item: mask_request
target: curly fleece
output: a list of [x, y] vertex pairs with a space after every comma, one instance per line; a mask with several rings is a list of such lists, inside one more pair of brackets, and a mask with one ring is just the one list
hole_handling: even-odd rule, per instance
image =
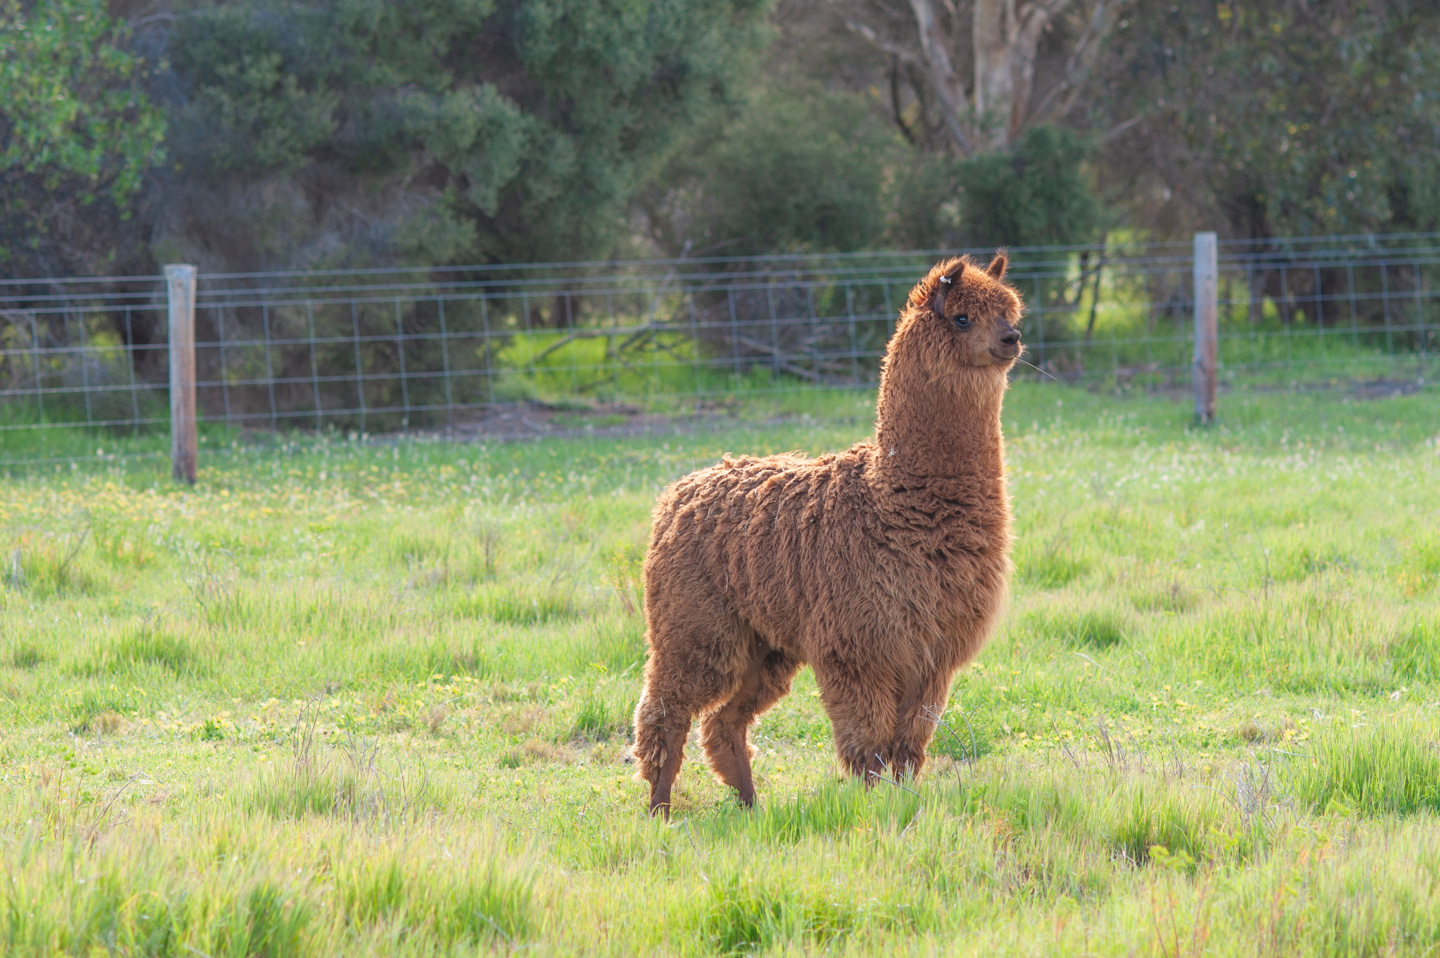
[[795, 455], [731, 458], [677, 480], [657, 500], [645, 569], [648, 657], [643, 696], [636, 709], [634, 754], [641, 778], [651, 783], [651, 810], [667, 812], [692, 719], [701, 718], [701, 741], [711, 768], [748, 805], [754, 801], [748, 732], [755, 719], [786, 693], [802, 664], [813, 666], [842, 766], [868, 782], [887, 771], [897, 776], [919, 772], [956, 670], [976, 655], [993, 630], [1006, 596], [1011, 536], [1000, 412], [1014, 356], [1022, 301], [1003, 279], [1007, 260], [1000, 253], [987, 269], [960, 257], [939, 262], [911, 291], [883, 361], [874, 439], [814, 460]]

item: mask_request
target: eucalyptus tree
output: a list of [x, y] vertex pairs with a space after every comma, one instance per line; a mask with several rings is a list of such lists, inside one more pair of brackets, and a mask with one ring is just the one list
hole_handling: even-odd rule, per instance
[[147, 172], [163, 158], [164, 117], [141, 88], [148, 65], [128, 49], [129, 33], [124, 23], [109, 16], [101, 0], [0, 0], [0, 273], [28, 276], [116, 270], [124, 266], [115, 262], [118, 234], [133, 212]]

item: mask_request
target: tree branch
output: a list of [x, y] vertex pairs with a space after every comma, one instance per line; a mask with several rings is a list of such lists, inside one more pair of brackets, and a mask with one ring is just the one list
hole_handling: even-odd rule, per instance
[[1067, 114], [1083, 89], [1089, 74], [1100, 51], [1101, 42], [1109, 33], [1123, 0], [1098, 0], [1085, 29], [1075, 43], [1065, 65], [1063, 78], [1049, 90], [1037, 105], [1032, 114], [1036, 122], [1043, 122]]
[[959, 122], [962, 112], [966, 107], [964, 93], [939, 32], [939, 27], [931, 0], [910, 0], [911, 9], [915, 16], [927, 78], [940, 100], [946, 126], [960, 151], [967, 156], [974, 152], [971, 140]]
[[1142, 112], [1111, 127], [1101, 138], [1102, 143], [1111, 141], [1122, 134], [1129, 129], [1146, 119], [1147, 114]]
[[782, 370], [812, 381], [819, 381], [820, 377], [815, 372], [796, 365], [788, 360], [784, 353], [772, 347], [748, 337], [741, 335], [737, 335], [733, 337], [737, 343], [751, 350], [774, 358], [776, 366]]
[[911, 145], [918, 145], [918, 140], [903, 115], [900, 93], [900, 64], [897, 58], [892, 64], [890, 75], [890, 86], [891, 104], [897, 126], [904, 137]]
[[[925, 64], [914, 52], [882, 37], [871, 27], [836, 10], [836, 14], [850, 31], [859, 36], [878, 49], [905, 62], [924, 68]], [[831, 0], [831, 7], [835, 7], [834, 0]]]

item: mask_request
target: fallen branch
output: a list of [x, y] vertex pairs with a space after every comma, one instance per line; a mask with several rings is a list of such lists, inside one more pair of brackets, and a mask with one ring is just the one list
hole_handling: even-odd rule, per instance
[[537, 364], [553, 353], [574, 342], [583, 339], [624, 335], [628, 334], [629, 338], [617, 348], [622, 352], [641, 338], [668, 328], [664, 323], [652, 322], [641, 326], [634, 327], [583, 329], [576, 330], [556, 341], [528, 360], [528, 364]]
[[776, 361], [776, 367], [814, 382], [819, 382], [820, 378], [818, 374], [811, 370], [804, 369], [786, 360], [780, 351], [748, 337], [736, 335], [734, 341], [748, 349], [773, 357]]

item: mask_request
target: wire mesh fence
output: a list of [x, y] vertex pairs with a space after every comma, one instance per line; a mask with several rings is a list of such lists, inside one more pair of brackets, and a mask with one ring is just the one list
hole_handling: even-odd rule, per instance
[[[445, 427], [521, 403], [624, 403], [669, 410], [737, 393], [872, 385], [890, 332], [910, 286], [945, 250], [846, 254], [464, 267], [200, 275], [195, 314], [198, 400], [203, 422], [253, 430], [341, 428], [371, 433]], [[1222, 241], [1219, 250], [1219, 379], [1226, 386], [1304, 387], [1345, 382], [1409, 388], [1427, 376], [1440, 337], [1440, 233]], [[143, 433], [168, 423], [167, 305], [162, 277], [11, 280], [0, 285], [0, 452], [12, 456], [34, 432], [58, 429], [105, 435]], [[1016, 248], [1008, 278], [1028, 302], [1023, 328], [1031, 367], [1017, 367], [1016, 376], [1045, 376], [1094, 388], [1161, 392], [1186, 389], [1191, 371], [1192, 255], [1190, 243], [1109, 243], [1092, 247]]]

